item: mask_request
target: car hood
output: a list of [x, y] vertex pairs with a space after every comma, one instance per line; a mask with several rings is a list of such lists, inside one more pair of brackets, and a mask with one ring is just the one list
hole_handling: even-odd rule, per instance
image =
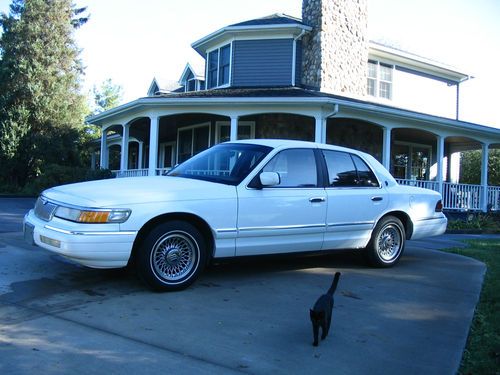
[[211, 199], [226, 198], [236, 194], [234, 186], [193, 179], [175, 177], [158, 176], [154, 177], [140, 177], [108, 179], [58, 186], [44, 191], [42, 196], [54, 201], [82, 207], [105, 208], [126, 207], [130, 205], [155, 202], [176, 201], [210, 198]]

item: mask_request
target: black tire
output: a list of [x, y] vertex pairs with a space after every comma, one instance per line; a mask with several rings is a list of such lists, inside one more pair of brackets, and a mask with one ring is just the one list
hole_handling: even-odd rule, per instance
[[398, 262], [404, 250], [405, 244], [405, 229], [402, 223], [397, 217], [391, 216], [386, 216], [378, 222], [373, 231], [371, 239], [365, 251], [366, 258], [371, 265], [377, 267], [392, 267]]
[[206, 246], [205, 241], [198, 229], [188, 222], [180, 221], [170, 221], [158, 225], [151, 230], [143, 242], [138, 252], [136, 265], [139, 276], [150, 288], [156, 291], [172, 291], [185, 289], [194, 282], [203, 270], [206, 263]]

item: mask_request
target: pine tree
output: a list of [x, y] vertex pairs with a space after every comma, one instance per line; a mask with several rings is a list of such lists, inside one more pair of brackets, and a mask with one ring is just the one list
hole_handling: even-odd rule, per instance
[[0, 177], [4, 182], [23, 187], [29, 179], [36, 177], [47, 164], [73, 165], [78, 163], [76, 151], [76, 143], [85, 112], [85, 99], [80, 93], [80, 80], [83, 70], [79, 57], [79, 51], [73, 38], [74, 29], [85, 23], [87, 19], [81, 16], [85, 8], [75, 8], [71, 0], [13, 0], [9, 15], [4, 14], [0, 15], [0, 25], [3, 30], [0, 40], [0, 162], [2, 172]]

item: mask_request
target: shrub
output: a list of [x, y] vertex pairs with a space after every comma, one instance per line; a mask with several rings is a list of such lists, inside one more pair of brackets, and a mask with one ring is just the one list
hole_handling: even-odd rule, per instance
[[22, 194], [31, 195], [37, 195], [46, 189], [54, 186], [72, 183], [94, 180], [112, 178], [113, 176], [111, 171], [106, 169], [93, 170], [77, 167], [64, 166], [56, 164], [50, 164], [46, 166], [38, 177], [27, 183], [21, 191]]

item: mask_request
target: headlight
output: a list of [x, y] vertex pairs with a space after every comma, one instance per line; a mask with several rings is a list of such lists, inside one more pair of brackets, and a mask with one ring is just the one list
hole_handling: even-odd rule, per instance
[[59, 206], [55, 211], [54, 216], [70, 221], [84, 223], [123, 223], [129, 218], [131, 211], [127, 209], [79, 209], [61, 206]]

